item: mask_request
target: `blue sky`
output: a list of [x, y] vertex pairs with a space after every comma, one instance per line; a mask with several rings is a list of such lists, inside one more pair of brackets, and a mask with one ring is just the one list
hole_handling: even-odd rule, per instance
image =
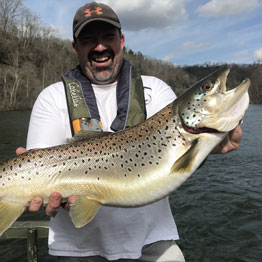
[[[126, 43], [126, 47], [150, 57], [164, 60], [177, 65], [187, 65], [202, 64], [206, 62], [217, 63], [245, 63], [262, 62], [262, 0], [158, 0], [134, 0], [130, 1], [118, 0], [101, 0], [100, 2], [110, 5], [115, 10], [119, 17], [122, 25], [122, 30], [125, 35]], [[24, 5], [34, 13], [38, 15], [41, 21], [55, 28], [57, 36], [64, 39], [72, 39], [72, 22], [74, 14], [79, 7], [90, 1], [72, 0], [23, 0]]]

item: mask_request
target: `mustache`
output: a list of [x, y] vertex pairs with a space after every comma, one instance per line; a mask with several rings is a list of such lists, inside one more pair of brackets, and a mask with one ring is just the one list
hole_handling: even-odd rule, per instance
[[95, 51], [97, 50], [90, 51], [89, 55], [88, 56], [88, 57], [90, 61], [93, 57], [106, 56], [114, 57], [114, 52], [112, 50], [108, 49], [101, 51]]

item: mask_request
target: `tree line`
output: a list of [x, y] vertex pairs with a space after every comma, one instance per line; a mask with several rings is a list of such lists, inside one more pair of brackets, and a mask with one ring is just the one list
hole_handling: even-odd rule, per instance
[[[43, 24], [37, 16], [24, 6], [22, 0], [0, 0], [0, 97], [2, 98], [0, 104], [0, 110], [13, 110], [30, 109], [39, 93], [50, 84], [60, 80], [62, 75], [77, 65], [77, 59], [72, 49], [71, 40], [63, 40], [56, 37], [54, 29], [49, 26]], [[141, 74], [150, 75], [154, 75], [169, 84], [178, 96], [187, 88], [198, 80], [220, 67], [222, 64], [213, 64], [207, 63], [202, 65], [186, 66], [175, 66], [170, 63], [144, 56], [141, 52], [134, 52], [130, 49], [124, 48], [124, 55], [138, 70]], [[234, 87], [247, 77], [251, 79], [252, 85], [250, 89], [251, 103], [262, 103], [262, 64], [256, 64], [242, 65], [234, 64], [230, 65], [231, 69], [227, 86]]]
[[230, 67], [230, 73], [227, 80], [227, 88], [231, 89], [235, 87], [241, 83], [245, 78], [249, 78], [251, 81], [251, 86], [249, 90], [250, 102], [254, 104], [262, 104], [262, 64], [257, 63], [251, 64], [236, 64], [208, 63], [190, 66], [176, 66], [170, 63], [160, 60], [153, 59], [149, 57], [144, 56], [139, 52], [135, 53], [131, 50], [126, 50], [125, 55], [132, 65], [139, 69], [140, 73], [147, 75], [153, 75], [161, 79], [170, 85], [178, 96], [186, 90], [189, 87], [195, 83], [199, 80], [223, 66]]

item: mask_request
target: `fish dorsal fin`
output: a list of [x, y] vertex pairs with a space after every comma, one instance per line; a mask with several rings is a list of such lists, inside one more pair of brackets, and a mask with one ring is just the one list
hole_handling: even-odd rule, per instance
[[193, 141], [190, 148], [174, 163], [171, 169], [171, 173], [188, 173], [192, 172], [192, 170], [193, 164], [199, 150], [199, 143], [198, 139], [197, 139]]
[[0, 201], [0, 236], [1, 236], [3, 232], [9, 228], [24, 211], [25, 211], [26, 207], [24, 204], [12, 202], [2, 201]]
[[93, 138], [106, 136], [110, 134], [112, 134], [112, 132], [108, 132], [94, 131], [85, 130], [81, 130], [73, 137], [67, 141], [70, 143], [86, 141]]
[[96, 214], [98, 210], [101, 205], [100, 203], [94, 200], [89, 199], [86, 197], [81, 196], [73, 203], [70, 209], [70, 214], [73, 223], [76, 228], [79, 228], [87, 224], [93, 219]]

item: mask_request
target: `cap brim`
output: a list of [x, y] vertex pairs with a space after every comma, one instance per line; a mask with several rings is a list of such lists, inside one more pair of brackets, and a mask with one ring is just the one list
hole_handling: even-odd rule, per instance
[[81, 25], [74, 33], [75, 38], [77, 38], [84, 27], [88, 24], [95, 21], [101, 21], [106, 22], [113, 25], [114, 26], [120, 29], [121, 29], [121, 24], [119, 22], [110, 20], [111, 19], [99, 18], [93, 18], [93, 19], [86, 21], [82, 24]]

